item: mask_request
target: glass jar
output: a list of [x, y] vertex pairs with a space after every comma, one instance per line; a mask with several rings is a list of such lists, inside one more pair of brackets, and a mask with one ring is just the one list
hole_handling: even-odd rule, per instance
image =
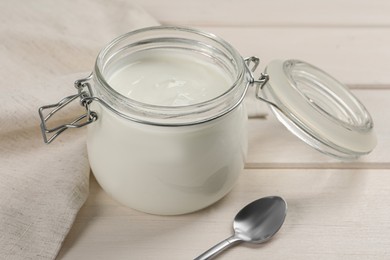
[[[134, 31], [119, 37], [106, 46], [98, 55], [93, 72], [89, 77], [74, 82], [79, 94], [64, 99], [58, 103], [40, 108], [41, 126], [45, 142], [49, 143], [66, 129], [88, 125], [87, 147], [90, 164], [95, 177], [104, 190], [121, 203], [137, 210], [155, 214], [170, 215], [188, 213], [206, 207], [219, 200], [231, 190], [244, 166], [247, 149], [246, 111], [243, 100], [249, 86], [257, 86], [256, 97], [268, 103], [276, 116], [287, 128], [304, 141], [324, 153], [343, 158], [353, 158], [370, 152], [375, 145], [372, 120], [364, 106], [341, 84], [322, 71], [306, 63], [293, 60], [271, 62], [258, 80], [252, 75], [260, 61], [255, 56], [245, 59], [229, 44], [215, 35], [188, 28], [160, 26]], [[162, 52], [171, 57], [185, 56], [204, 65], [207, 71], [218, 70], [226, 81], [226, 89], [217, 96], [189, 104], [162, 105], [150, 103], [130, 98], [113, 87], [110, 81], [113, 75], [131, 63], [140, 55], [152, 57]], [[49, 129], [46, 122], [58, 111], [75, 99], [79, 99], [87, 112], [68, 124]], [[146, 69], [142, 72], [148, 77], [156, 77], [156, 71]], [[149, 91], [146, 98], [156, 94]], [[43, 113], [47, 109], [52, 109], [48, 114]], [[187, 68], [183, 61], [183, 70]], [[213, 84], [205, 88], [214, 88]], [[50, 138], [48, 133], [54, 133]]]

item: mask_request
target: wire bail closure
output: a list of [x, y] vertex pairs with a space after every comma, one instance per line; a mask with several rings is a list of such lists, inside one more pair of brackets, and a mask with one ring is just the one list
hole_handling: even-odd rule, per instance
[[[256, 98], [268, 104], [282, 112], [284, 112], [279, 108], [280, 107], [271, 101], [265, 98], [261, 95], [262, 90], [269, 80], [269, 75], [265, 73], [261, 73], [260, 77], [257, 80], [253, 75], [253, 73], [257, 68], [260, 63], [260, 59], [259, 58], [255, 56], [250, 56], [252, 57], [245, 58], [245, 63], [251, 75], [251, 82], [252, 84], [256, 84], [256, 93], [255, 91]], [[251, 68], [251, 66], [252, 62], [253, 64]]]
[[[72, 95], [64, 98], [56, 104], [47, 105], [39, 108], [39, 114], [41, 121], [40, 125], [43, 138], [45, 143], [49, 144], [57, 137], [63, 132], [69, 128], [80, 128], [93, 122], [98, 119], [97, 113], [90, 109], [90, 105], [94, 98], [90, 96], [92, 92], [90, 83], [88, 82], [92, 77], [92, 72], [88, 77], [75, 81], [74, 86], [78, 90], [78, 94]], [[84, 107], [86, 111], [86, 113], [79, 116], [69, 123], [61, 125], [51, 128], [49, 128], [47, 124], [49, 120], [53, 115], [78, 98], [80, 98], [80, 105]], [[44, 110], [50, 110], [49, 114], [44, 114]], [[52, 132], [53, 134], [49, 136]]]

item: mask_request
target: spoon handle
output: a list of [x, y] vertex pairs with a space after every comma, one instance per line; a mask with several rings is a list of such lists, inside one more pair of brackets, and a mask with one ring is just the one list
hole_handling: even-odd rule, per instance
[[214, 258], [215, 256], [224, 250], [238, 243], [239, 242], [241, 242], [241, 240], [237, 238], [234, 235], [220, 242], [199, 256], [194, 259], [195, 260], [206, 260]]

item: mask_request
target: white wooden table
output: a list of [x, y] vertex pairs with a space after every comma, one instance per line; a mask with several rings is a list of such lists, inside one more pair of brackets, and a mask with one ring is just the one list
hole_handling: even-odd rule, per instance
[[59, 254], [58, 259], [191, 259], [231, 234], [232, 220], [238, 210], [251, 201], [267, 195], [281, 195], [287, 200], [289, 207], [285, 224], [273, 240], [261, 246], [242, 245], [228, 250], [219, 259], [390, 259], [390, 125], [389, 121], [390, 99], [390, 2], [386, 0], [379, 1], [331, 0], [319, 2], [306, 0], [286, 1], [224, 1], [220, 0], [212, 1], [201, 0], [188, 2], [175, 0], [161, 1], [139, 0], [139, 4], [164, 24], [174, 24], [195, 27], [217, 34], [231, 43], [245, 56], [256, 55], [262, 59], [262, 66], [274, 58], [298, 58], [317, 65], [351, 87], [373, 115], [379, 145], [372, 153], [356, 161], [342, 162], [318, 153], [287, 132], [272, 116], [262, 119], [250, 119], [249, 124], [249, 153], [245, 169], [238, 183], [230, 194], [214, 205], [204, 210], [188, 215], [164, 217], [145, 214], [122, 206], [110, 198], [91, 177], [89, 198], [80, 213]]

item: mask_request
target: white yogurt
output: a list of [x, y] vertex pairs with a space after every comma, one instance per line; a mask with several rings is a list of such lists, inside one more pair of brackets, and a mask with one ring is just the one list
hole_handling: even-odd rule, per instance
[[[88, 150], [91, 167], [100, 185], [117, 200], [128, 206], [148, 213], [170, 215], [188, 213], [208, 206], [221, 198], [230, 191], [243, 167], [247, 149], [246, 112], [242, 104], [220, 118], [205, 123], [189, 126], [172, 127], [156, 126], [134, 122], [119, 116], [98, 103], [94, 101], [93, 108], [100, 116], [95, 123], [89, 125], [88, 140]], [[178, 52], [172, 56], [172, 52], [154, 51], [137, 54], [122, 62], [108, 73], [107, 81], [117, 92], [139, 102], [155, 105], [177, 107], [195, 104], [213, 99], [225, 93], [233, 85], [229, 74], [212, 62]]]
[[231, 79], [226, 77], [226, 73], [214, 65], [200, 59], [195, 59], [187, 54], [176, 52], [173, 53], [165, 51], [142, 52], [126, 60], [126, 65], [120, 68], [115, 70], [109, 78], [108, 82], [116, 91], [129, 98], [143, 103], [162, 106], [185, 106], [203, 102], [214, 98], [221, 95], [228, 90], [231, 85]]

